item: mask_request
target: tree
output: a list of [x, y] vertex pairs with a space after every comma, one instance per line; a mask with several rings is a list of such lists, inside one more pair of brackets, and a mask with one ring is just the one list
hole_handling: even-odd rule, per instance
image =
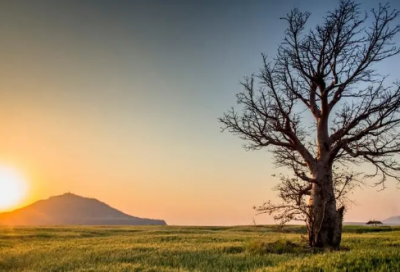
[[375, 220], [371, 220], [369, 221], [365, 224], [369, 225], [378, 226], [376, 225], [380, 225], [384, 224], [380, 221]]
[[[302, 221], [306, 221], [309, 235], [308, 240], [310, 246], [313, 246], [313, 237], [314, 233], [313, 229], [316, 227], [314, 223], [314, 217], [310, 208], [310, 204], [305, 201], [304, 196], [310, 196], [311, 192], [311, 184], [298, 178], [290, 178], [286, 176], [280, 176], [281, 182], [275, 189], [278, 193], [278, 196], [283, 202], [276, 204], [269, 201], [258, 207], [254, 207], [260, 214], [265, 213], [274, 214], [274, 219], [279, 222], [280, 227], [282, 227], [288, 222], [293, 220]], [[334, 166], [332, 170], [333, 188], [336, 202], [340, 204], [337, 214], [335, 227], [340, 231], [342, 227], [343, 215], [345, 208], [349, 202], [352, 202], [348, 195], [356, 188], [364, 184], [360, 178], [361, 173], [350, 172], [345, 169], [339, 169]], [[336, 232], [335, 242], [340, 244], [341, 238], [341, 232]]]
[[368, 164], [374, 167], [374, 172], [366, 174], [362, 178], [375, 178], [375, 183], [384, 186], [388, 177], [400, 181], [400, 165], [394, 156], [400, 149], [400, 119], [399, 115], [400, 99], [400, 83], [395, 83], [389, 87], [385, 85], [386, 76], [379, 74], [373, 65], [399, 53], [400, 51], [394, 44], [393, 39], [400, 30], [400, 25], [394, 23], [400, 12], [391, 9], [388, 4], [382, 5], [368, 13], [361, 12], [359, 4], [349, 0], [341, 0], [335, 10], [327, 13], [322, 23], [306, 32], [306, 24], [310, 16], [310, 12], [302, 12], [295, 8], [283, 18], [288, 24], [283, 41], [279, 47], [276, 58], [271, 62], [262, 54], [263, 65], [259, 73], [246, 78], [242, 83], [244, 91], [237, 94], [238, 111], [234, 107], [219, 119], [223, 129], [235, 134], [246, 141], [245, 149], [254, 150], [266, 148], [273, 154], [276, 165], [287, 167], [293, 172], [295, 179], [282, 179], [281, 187], [282, 199], [292, 207], [277, 204], [277, 212], [292, 211], [301, 207], [303, 214], [309, 214], [307, 220], [310, 246], [339, 249], [344, 208], [339, 205], [337, 195], [340, 191], [335, 181], [338, 177], [347, 180], [345, 188], [351, 184], [355, 173], [345, 169], [352, 169], [355, 165]]

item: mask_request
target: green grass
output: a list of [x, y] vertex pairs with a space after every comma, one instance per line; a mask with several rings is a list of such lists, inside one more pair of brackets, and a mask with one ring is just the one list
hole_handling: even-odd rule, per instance
[[[301, 234], [305, 233], [304, 227], [290, 226], [278, 232], [277, 228], [271, 226], [259, 227], [185, 227], [156, 226], [152, 227], [79, 227], [37, 228], [0, 228], [0, 271], [52, 271], [97, 271], [137, 271], [150, 272], [219, 271], [223, 272], [250, 271], [258, 272], [271, 271], [400, 271], [400, 228], [346, 226], [342, 244], [348, 250], [339, 252], [313, 253], [295, 245], [301, 243]], [[259, 249], [266, 248], [269, 253]]]

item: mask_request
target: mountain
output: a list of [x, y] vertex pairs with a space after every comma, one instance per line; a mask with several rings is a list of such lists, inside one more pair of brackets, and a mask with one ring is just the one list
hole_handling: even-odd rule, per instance
[[382, 221], [384, 223], [391, 223], [400, 224], [400, 216], [394, 216], [389, 218], [388, 218]]
[[0, 213], [0, 225], [40, 225], [44, 226], [49, 225], [166, 225], [165, 220], [158, 220], [136, 217], [125, 214], [96, 199], [82, 197], [71, 193], [68, 193], [63, 195], [50, 197], [48, 200], [41, 200], [23, 208], [15, 210], [11, 212]]

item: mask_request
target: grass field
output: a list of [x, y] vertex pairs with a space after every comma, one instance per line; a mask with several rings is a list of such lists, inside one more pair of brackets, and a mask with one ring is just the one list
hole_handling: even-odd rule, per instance
[[305, 231], [303, 227], [290, 226], [280, 232], [274, 227], [181, 227], [160, 226], [156, 227], [84, 227], [32, 228], [0, 228], [0, 271], [142, 271], [150, 272], [205, 271], [292, 271], [400, 271], [400, 228], [346, 226], [342, 244], [347, 250], [333, 253], [313, 253], [307, 250], [286, 248], [284, 243], [277, 244], [273, 249], [275, 253], [263, 253], [259, 244], [287, 240], [301, 244], [301, 234]]

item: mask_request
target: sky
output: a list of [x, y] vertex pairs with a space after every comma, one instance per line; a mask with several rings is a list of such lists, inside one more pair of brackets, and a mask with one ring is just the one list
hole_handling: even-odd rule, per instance
[[[124, 212], [137, 216], [163, 219], [172, 225], [233, 225], [274, 222], [269, 215], [255, 215], [252, 207], [270, 199], [274, 200], [276, 192], [270, 189], [279, 182], [272, 174], [289, 173], [284, 169], [276, 169], [267, 150], [248, 152], [241, 146], [245, 143], [236, 136], [221, 132], [217, 119], [236, 102], [235, 94], [242, 90], [239, 81], [258, 70], [261, 65], [261, 52], [273, 57], [284, 36], [285, 22], [279, 19], [295, 7], [312, 12], [310, 25], [320, 21], [325, 12], [336, 7], [336, 1], [254, 1], [177, 1], [101, 1], [0, 0], [0, 163], [18, 168], [28, 181], [29, 188], [26, 198], [17, 206], [22, 206], [44, 198], [69, 192], [98, 199]], [[389, 182], [386, 191], [377, 192], [377, 188], [366, 187], [353, 193], [355, 202], [346, 214], [346, 221], [364, 221], [400, 215], [400, 191], [394, 182]], [[400, 78], [397, 65], [400, 59], [397, 55], [379, 66], [379, 72]], [[375, 1], [363, 1], [362, 8], [368, 10], [376, 5]], [[392, 6], [400, 9], [400, 4], [393, 2]]]

